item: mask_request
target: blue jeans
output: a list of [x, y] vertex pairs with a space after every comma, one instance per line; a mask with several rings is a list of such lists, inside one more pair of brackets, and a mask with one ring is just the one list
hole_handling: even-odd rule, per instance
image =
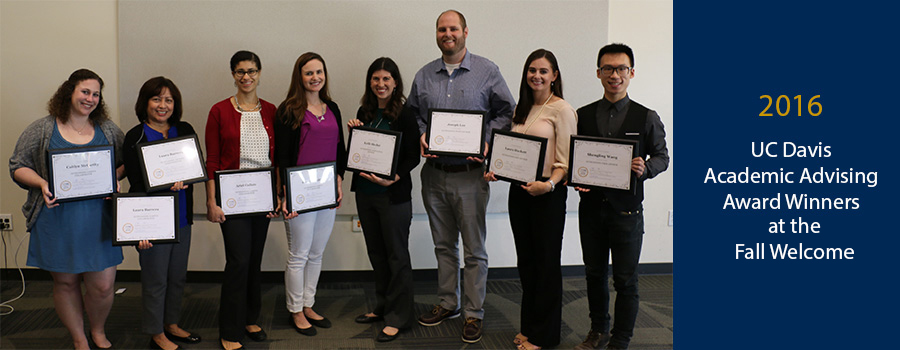
[[[612, 334], [610, 345], [626, 348], [630, 342], [639, 307], [638, 284], [638, 276], [637, 269], [641, 251], [644, 228], [642, 209], [629, 213], [623, 213], [615, 210], [606, 200], [593, 197], [582, 197], [579, 206], [579, 226], [586, 276], [591, 328], [596, 331]], [[610, 254], [612, 254], [612, 272], [613, 284], [616, 292], [615, 313], [616, 317], [610, 332], [608, 275]]]

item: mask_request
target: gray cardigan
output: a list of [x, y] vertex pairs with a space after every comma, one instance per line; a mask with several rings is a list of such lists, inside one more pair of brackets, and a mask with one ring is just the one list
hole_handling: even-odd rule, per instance
[[[47, 160], [47, 152], [55, 121], [55, 117], [49, 115], [31, 123], [23, 132], [17, 142], [9, 162], [10, 175], [15, 183], [28, 191], [27, 199], [21, 210], [26, 218], [26, 231], [30, 231], [44, 205], [41, 189], [27, 186], [15, 180], [14, 173], [17, 169], [25, 167], [32, 169], [44, 179], [49, 179]], [[109, 142], [114, 146], [114, 156], [117, 167], [123, 164], [121, 148], [124, 138], [124, 134], [118, 126], [109, 119], [100, 124], [100, 128]]]

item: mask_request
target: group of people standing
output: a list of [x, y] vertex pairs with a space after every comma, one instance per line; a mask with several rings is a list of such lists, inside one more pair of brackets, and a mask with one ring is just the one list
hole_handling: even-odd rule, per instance
[[[560, 341], [562, 290], [560, 259], [566, 207], [569, 140], [572, 134], [636, 139], [640, 154], [632, 160], [632, 171], [638, 179], [636, 192], [580, 188], [579, 224], [588, 284], [591, 330], [578, 349], [628, 348], [637, 312], [637, 268], [643, 233], [642, 182], [667, 169], [668, 157], [663, 126], [657, 113], [629, 100], [626, 89], [635, 72], [632, 49], [619, 43], [605, 46], [598, 55], [597, 77], [604, 85], [604, 98], [577, 111], [563, 99], [562, 78], [554, 53], [539, 48], [526, 58], [517, 104], [494, 62], [466, 50], [467, 27], [464, 15], [450, 9], [437, 17], [436, 42], [443, 55], [417, 71], [407, 99], [399, 69], [391, 58], [378, 58], [367, 68], [365, 89], [355, 118], [347, 121], [347, 129], [363, 126], [403, 133], [396, 176], [389, 180], [363, 172], [353, 174], [352, 186], [376, 283], [376, 306], [354, 320], [359, 323], [384, 322], [376, 341], [391, 341], [411, 325], [435, 326], [462, 315], [462, 341], [476, 343], [482, 336], [488, 266], [485, 217], [493, 173], [486, 172], [482, 157], [429, 156], [425, 136], [429, 108], [485, 111], [485, 141], [494, 127], [548, 139], [542, 180], [522, 185], [510, 184], [509, 211], [522, 287], [521, 331], [512, 341], [521, 350], [555, 347]], [[226, 258], [219, 310], [219, 337], [223, 349], [240, 349], [245, 338], [263, 342], [268, 336], [258, 324], [261, 308], [261, 262], [270, 219], [283, 215], [289, 251], [285, 275], [286, 302], [292, 327], [300, 334], [313, 337], [319, 328], [331, 328], [331, 322], [313, 309], [324, 249], [333, 229], [335, 210], [325, 209], [299, 214], [287, 211], [280, 172], [277, 178], [278, 200], [276, 211], [258, 216], [226, 217], [215, 198], [215, 171], [275, 167], [280, 169], [329, 161], [337, 162], [338, 204], [342, 198], [341, 184], [347, 159], [340, 108], [330, 97], [325, 59], [314, 52], [303, 53], [295, 62], [286, 98], [278, 107], [256, 96], [263, 68], [258, 55], [241, 50], [232, 56], [230, 66], [236, 93], [211, 107], [206, 126], [207, 220], [221, 225]], [[116, 266], [123, 260], [121, 249], [112, 245], [111, 201], [95, 199], [59, 204], [49, 188], [46, 151], [88, 145], [114, 145], [117, 179], [128, 178], [131, 192], [146, 192], [136, 150], [142, 143], [195, 134], [194, 127], [182, 120], [182, 98], [177, 86], [165, 77], [154, 77], [142, 85], [134, 108], [139, 123], [125, 134], [109, 120], [102, 96], [103, 80], [90, 70], [79, 69], [62, 84], [48, 105], [49, 115], [31, 124], [22, 134], [10, 159], [10, 171], [15, 182], [30, 192], [23, 208], [31, 234], [28, 264], [50, 271], [54, 281], [54, 303], [77, 348], [111, 347], [103, 326], [111, 307]], [[139, 243], [143, 306], [142, 331], [151, 336], [149, 347], [170, 350], [182, 343], [199, 343], [201, 336], [178, 327], [187, 267], [193, 211], [193, 186], [178, 182], [169, 189], [179, 196], [179, 244]], [[417, 319], [414, 313], [411, 266], [408, 246], [411, 218], [412, 171], [424, 156], [422, 194], [438, 259], [438, 304]], [[613, 260], [613, 283], [617, 292], [615, 320], [611, 330], [607, 281], [610, 252]], [[463, 286], [460, 292], [459, 238], [463, 241]], [[90, 324], [90, 338], [84, 335], [82, 313], [86, 310]]]

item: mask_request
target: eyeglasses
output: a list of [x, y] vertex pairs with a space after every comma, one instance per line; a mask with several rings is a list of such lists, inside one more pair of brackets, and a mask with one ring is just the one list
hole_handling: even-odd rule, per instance
[[246, 74], [250, 76], [251, 78], [255, 78], [258, 74], [259, 70], [255, 69], [251, 69], [246, 71], [242, 70], [237, 70], [232, 72], [235, 78], [241, 78]]
[[601, 74], [604, 76], [610, 76], [613, 71], [617, 72], [619, 76], [625, 76], [631, 71], [632, 67], [624, 66], [612, 67], [614, 66], [604, 66], [599, 69]]

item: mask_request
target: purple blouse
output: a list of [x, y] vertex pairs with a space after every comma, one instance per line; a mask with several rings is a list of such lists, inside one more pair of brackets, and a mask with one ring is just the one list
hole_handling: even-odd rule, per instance
[[300, 128], [301, 133], [299, 149], [297, 161], [297, 165], [305, 165], [331, 161], [336, 161], [336, 154], [335, 150], [338, 146], [339, 137], [338, 134], [340, 130], [335, 116], [329, 108], [320, 122], [317, 117], [309, 111], [305, 111], [305, 115]]

